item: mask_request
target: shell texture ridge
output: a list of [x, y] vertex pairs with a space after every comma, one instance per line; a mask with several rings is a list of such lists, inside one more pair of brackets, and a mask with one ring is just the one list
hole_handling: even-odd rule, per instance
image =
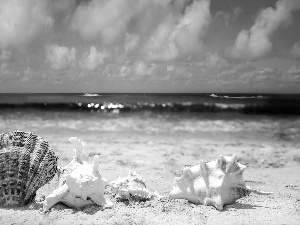
[[246, 166], [237, 162], [237, 156], [233, 155], [232, 157], [220, 155], [217, 160], [206, 162], [202, 160], [199, 164], [184, 168], [181, 177], [175, 177], [173, 188], [169, 195], [171, 198], [178, 199], [185, 199], [196, 204], [212, 205], [219, 210], [222, 210], [225, 205], [231, 204], [243, 197], [248, 195], [252, 192], [256, 194], [272, 194], [272, 192], [264, 192], [247, 186], [243, 177], [243, 173], [246, 168]]
[[101, 206], [105, 208], [112, 207], [113, 203], [108, 199], [104, 197], [104, 190], [108, 183], [106, 179], [102, 177], [98, 170], [99, 164], [99, 159], [98, 155], [94, 155], [94, 159], [92, 164], [88, 163], [82, 159], [82, 154], [87, 151], [87, 147], [86, 143], [75, 137], [69, 139], [75, 146], [75, 155], [73, 160], [66, 166], [62, 168], [61, 180], [58, 188], [45, 199], [44, 204], [43, 211], [45, 212], [58, 202], [61, 202], [71, 207], [78, 208], [82, 208], [91, 205], [96, 204]]
[[118, 198], [122, 200], [132, 200], [141, 201], [150, 200], [156, 197], [156, 198], [160, 198], [163, 196], [160, 196], [158, 192], [152, 192], [147, 189], [146, 186], [145, 182], [140, 175], [135, 172], [129, 171], [129, 172], [128, 176], [122, 178], [120, 177], [116, 180], [110, 183], [113, 192], [116, 196], [116, 198]]
[[58, 171], [57, 162], [58, 158], [53, 150], [45, 139], [31, 132], [15, 131], [10, 133], [4, 133], [0, 134], [0, 205], [11, 206], [21, 206], [25, 205], [34, 199], [38, 189], [53, 179], [53, 178]]

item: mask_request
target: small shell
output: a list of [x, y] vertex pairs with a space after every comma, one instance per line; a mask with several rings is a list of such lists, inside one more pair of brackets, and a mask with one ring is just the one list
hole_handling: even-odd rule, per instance
[[54, 151], [49, 146], [47, 141], [33, 133], [29, 132], [16, 131], [11, 133], [4, 133], [0, 135], [0, 205], [21, 206], [27, 204], [35, 198], [36, 192], [38, 189], [47, 183], [54, 177], [57, 172], [57, 161], [58, 157], [56, 157]]
[[173, 189], [170, 193], [170, 197], [176, 199], [186, 199], [196, 204], [212, 205], [221, 211], [225, 205], [234, 203], [238, 199], [244, 197], [252, 192], [258, 194], [270, 194], [273, 192], [264, 192], [248, 187], [243, 178], [243, 172], [247, 167], [237, 162], [237, 156], [233, 155], [232, 157], [219, 155], [218, 160], [207, 162], [202, 161], [198, 164], [193, 166], [184, 168], [182, 176], [174, 178], [174, 184]]
[[99, 157], [95, 155], [94, 160], [92, 165], [84, 161], [81, 156], [86, 150], [87, 146], [86, 143], [77, 138], [71, 138], [69, 139], [75, 146], [75, 157], [67, 166], [63, 168], [62, 174], [62, 178], [60, 183], [60, 187], [53, 192], [53, 193], [46, 197], [44, 204], [44, 212], [48, 210], [55, 204], [58, 202], [62, 202], [67, 205], [71, 207], [77, 208], [81, 208], [95, 203], [103, 207], [112, 207], [114, 204], [104, 197], [104, 192], [107, 181], [101, 175], [98, 170], [99, 162]]
[[135, 172], [129, 171], [129, 175], [127, 177], [119, 178], [116, 180], [110, 183], [111, 188], [112, 186], [112, 191], [115, 193], [117, 198], [131, 200], [143, 201], [144, 200], [149, 200], [155, 197], [160, 198], [161, 196], [156, 192], [150, 192], [146, 187], [145, 182], [140, 175], [139, 175]]

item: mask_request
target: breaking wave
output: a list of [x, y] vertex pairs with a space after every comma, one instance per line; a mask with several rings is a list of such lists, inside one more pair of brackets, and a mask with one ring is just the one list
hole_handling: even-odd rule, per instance
[[114, 113], [112, 114], [142, 112], [144, 111], [156, 113], [212, 113], [231, 112], [249, 114], [281, 114], [300, 115], [300, 95], [225, 95], [205, 94], [183, 95], [179, 94], [175, 95], [149, 94], [115, 94], [111, 95], [107, 94], [100, 95], [96, 94], [47, 94], [3, 95], [0, 95], [0, 110], [10, 109], [23, 110], [28, 109], [62, 111], [75, 111], [99, 113]]
[[189, 103], [191, 102], [183, 103], [172, 103], [168, 102], [164, 103], [146, 102], [139, 102], [135, 104], [123, 103], [114, 103], [106, 102], [102, 103], [98, 102], [87, 103], [77, 102], [72, 103], [37, 103], [15, 104], [0, 104], [0, 110], [9, 109], [29, 109], [42, 110], [65, 111], [79, 111], [103, 113], [112, 113], [116, 114], [123, 113], [129, 113], [147, 111], [159, 113], [180, 113], [184, 112], [191, 113], [211, 113], [232, 112], [248, 114], [300, 114], [300, 105], [271, 105], [248, 104], [234, 103], [230, 104], [222, 103]]

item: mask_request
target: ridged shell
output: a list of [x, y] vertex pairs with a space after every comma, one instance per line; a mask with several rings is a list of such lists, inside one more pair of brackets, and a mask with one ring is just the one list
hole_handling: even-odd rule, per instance
[[57, 161], [58, 157], [56, 157], [54, 151], [49, 146], [48, 142], [42, 138], [31, 132], [14, 131], [16, 132], [4, 133], [0, 135], [0, 205], [19, 206], [25, 205], [34, 199], [36, 194], [36, 191], [47, 183], [54, 177], [57, 172]]
[[185, 199], [196, 204], [212, 205], [221, 211], [225, 205], [234, 203], [238, 199], [244, 197], [252, 192], [258, 194], [270, 194], [273, 192], [264, 192], [248, 187], [245, 182], [243, 176], [243, 171], [247, 167], [237, 162], [237, 156], [233, 155], [232, 157], [219, 155], [218, 160], [206, 162], [202, 161], [198, 164], [183, 169], [183, 173], [181, 177], [176, 177], [174, 180], [174, 184], [173, 189], [170, 193], [170, 197], [176, 199]]
[[121, 199], [142, 201], [147, 200], [149, 200], [155, 197], [162, 197], [156, 192], [150, 192], [146, 187], [145, 181], [142, 178], [142, 177], [135, 172], [129, 171], [129, 175], [127, 177], [119, 178], [116, 180], [110, 183], [111, 188], [112, 186], [112, 191], [113, 191], [117, 198]]
[[68, 140], [75, 145], [75, 157], [66, 167], [62, 168], [62, 174], [60, 185], [61, 186], [48, 196], [46, 198], [44, 204], [44, 212], [50, 209], [55, 203], [61, 202], [71, 207], [80, 208], [95, 204], [99, 205], [103, 207], [112, 207], [114, 204], [104, 197], [104, 192], [107, 181], [101, 175], [98, 170], [99, 164], [99, 156], [94, 156], [93, 164], [90, 164], [82, 160], [82, 154], [87, 151], [87, 147], [86, 143], [82, 141], [78, 138], [71, 138]]

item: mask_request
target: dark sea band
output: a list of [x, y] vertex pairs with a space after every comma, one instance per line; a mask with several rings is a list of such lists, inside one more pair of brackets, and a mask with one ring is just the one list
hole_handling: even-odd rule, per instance
[[300, 95], [277, 95], [267, 94], [263, 95], [255, 94], [228, 94], [224, 95], [220, 94], [80, 94], [76, 93], [74, 94], [0, 94], [0, 110], [17, 110], [26, 109], [62, 111], [74, 111], [106, 113], [130, 113], [146, 111], [156, 113], [201, 113], [205, 112], [210, 113], [230, 112], [248, 114], [273, 114], [300, 115]]
[[146, 111], [156, 113], [214, 113], [231, 112], [247, 114], [277, 114], [296, 115], [300, 115], [300, 106], [299, 101], [296, 103], [292, 101], [279, 102], [278, 100], [270, 100], [259, 104], [225, 103], [213, 103], [209, 102], [199, 103], [192, 103], [188, 102], [184, 103], [172, 103], [168, 102], [164, 103], [149, 102], [127, 103], [94, 102], [86, 103], [79, 102], [69, 103], [21, 103], [17, 104], [5, 103], [0, 104], [0, 110], [23, 110], [27, 109], [57, 111], [73, 111], [105, 113], [130, 113]]

